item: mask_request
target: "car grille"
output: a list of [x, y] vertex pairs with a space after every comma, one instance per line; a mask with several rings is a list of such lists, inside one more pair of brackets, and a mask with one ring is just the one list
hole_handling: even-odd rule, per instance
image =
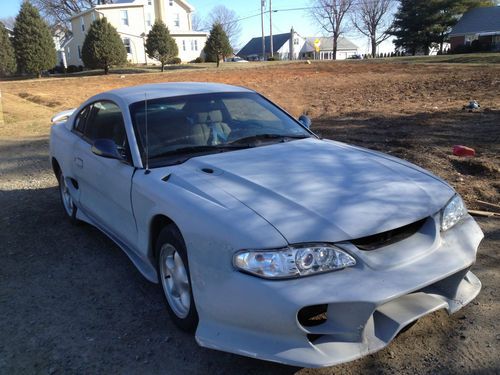
[[403, 240], [409, 237], [418, 232], [425, 222], [426, 222], [427, 218], [418, 221], [401, 227], [380, 233], [349, 241], [362, 250], [369, 251], [377, 249]]

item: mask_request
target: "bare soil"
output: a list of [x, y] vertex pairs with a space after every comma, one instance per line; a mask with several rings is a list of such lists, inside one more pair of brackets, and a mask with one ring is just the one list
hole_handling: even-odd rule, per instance
[[[384, 350], [349, 364], [318, 370], [292, 368], [200, 348], [191, 336], [179, 332], [168, 319], [159, 287], [144, 280], [116, 245], [87, 224], [75, 227], [64, 221], [54, 178], [48, 163], [48, 145], [49, 119], [55, 112], [76, 106], [91, 95], [112, 88], [159, 81], [213, 81], [242, 85], [258, 90], [296, 116], [307, 112], [313, 119], [313, 130], [325, 137], [369, 147], [407, 159], [445, 178], [465, 197], [469, 207], [477, 208], [476, 198], [500, 204], [500, 65], [441, 65], [350, 62], [255, 66], [218, 70], [213, 69], [186, 70], [161, 74], [155, 73], [1, 82], [5, 125], [0, 125], [0, 301], [0, 373], [44, 374], [75, 373], [150, 373], [157, 374], [198, 373], [355, 374], [359, 373], [500, 374], [499, 288], [500, 282], [500, 219], [479, 219], [486, 236], [479, 250], [478, 261], [473, 270], [483, 282], [483, 290], [475, 301], [453, 316], [438, 312], [422, 319]], [[457, 143], [476, 148], [477, 156], [469, 159], [452, 156], [451, 147]], [[476, 113], [462, 112], [462, 106], [472, 99], [479, 100], [482, 109]]]

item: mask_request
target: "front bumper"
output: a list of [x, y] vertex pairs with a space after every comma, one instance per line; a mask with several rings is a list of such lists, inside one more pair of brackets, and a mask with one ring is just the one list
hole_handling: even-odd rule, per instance
[[[441, 236], [437, 230], [437, 239], [421, 257], [414, 257], [408, 262], [394, 263], [384, 269], [379, 262], [383, 249], [377, 254], [373, 253], [373, 262], [364, 261], [349, 269], [315, 276], [283, 281], [264, 280], [235, 271], [227, 279], [214, 286], [214, 290], [205, 290], [210, 296], [210, 301], [197, 302], [200, 318], [196, 339], [202, 346], [275, 362], [304, 367], [325, 367], [353, 360], [382, 349], [407, 325], [423, 316], [440, 309], [446, 309], [450, 315], [474, 299], [480, 291], [481, 283], [469, 270], [475, 260], [477, 248], [484, 235], [472, 217], [468, 217], [459, 224]], [[327, 313], [317, 322], [309, 324], [299, 317], [299, 311], [312, 306], [323, 306]], [[402, 240], [399, 251], [406, 251]]]

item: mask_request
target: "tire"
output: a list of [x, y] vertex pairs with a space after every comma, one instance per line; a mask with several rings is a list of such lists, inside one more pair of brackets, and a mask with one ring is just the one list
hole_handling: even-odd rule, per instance
[[178, 328], [186, 332], [194, 333], [198, 324], [198, 317], [191, 287], [191, 281], [186, 249], [184, 241], [178, 229], [173, 225], [167, 225], [160, 233], [156, 242], [155, 251], [157, 258], [159, 280], [164, 294], [168, 312], [171, 318]]
[[73, 225], [76, 225], [80, 222], [76, 218], [77, 208], [73, 201], [72, 197], [69, 194], [67, 188], [66, 181], [62, 172], [63, 171], [59, 171], [58, 177], [59, 191], [61, 202], [65, 216]]

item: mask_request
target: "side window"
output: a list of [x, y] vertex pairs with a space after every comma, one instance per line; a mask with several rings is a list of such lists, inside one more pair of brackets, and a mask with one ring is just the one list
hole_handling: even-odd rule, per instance
[[119, 148], [125, 148], [127, 144], [127, 140], [124, 122], [121, 110], [116, 104], [106, 101], [94, 103], [86, 124], [84, 132], [84, 136], [88, 141], [92, 142], [98, 139], [112, 139]]
[[77, 115], [74, 125], [74, 131], [80, 134], [83, 134], [87, 118], [90, 111], [91, 105], [90, 105], [86, 107]]

